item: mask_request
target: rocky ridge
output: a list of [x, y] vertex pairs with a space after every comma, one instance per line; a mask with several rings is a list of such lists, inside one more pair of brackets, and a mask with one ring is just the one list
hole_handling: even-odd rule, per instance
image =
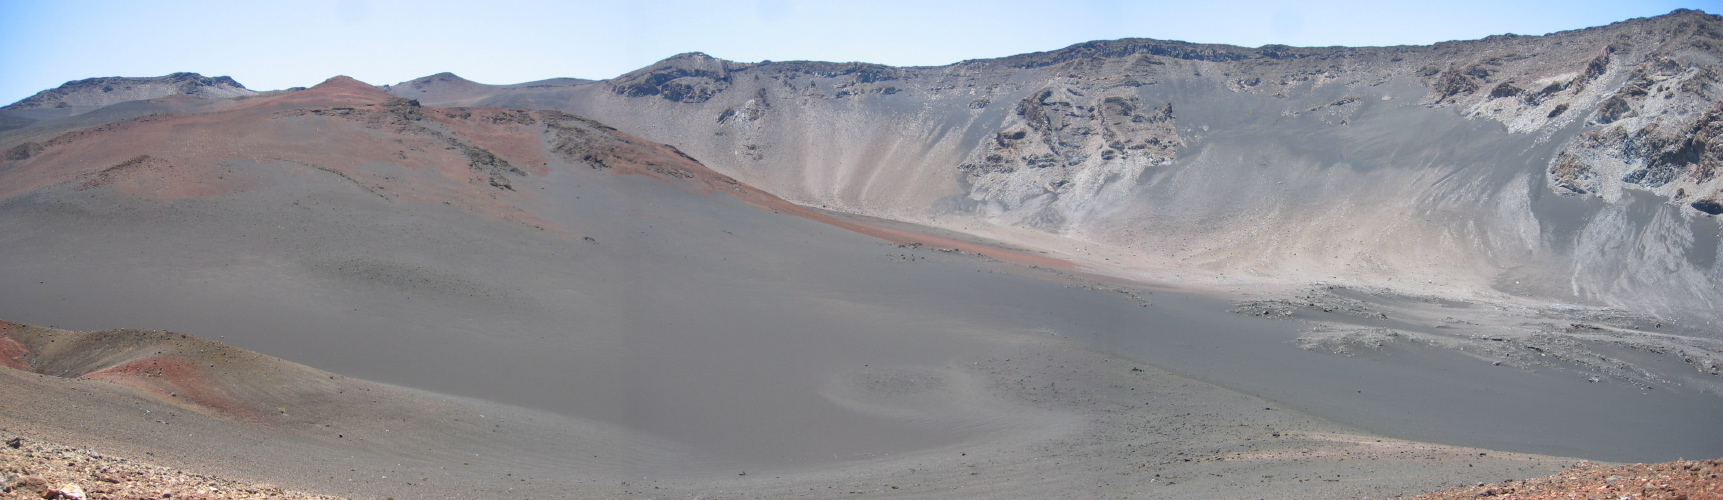
[[[1715, 215], [1717, 153], [1709, 149], [1718, 132], [1717, 83], [1723, 24], [1703, 12], [1680, 10], [1665, 16], [1537, 37], [1508, 35], [1422, 47], [1349, 48], [1241, 47], [1140, 39], [1089, 42], [1051, 52], [964, 62], [940, 68], [902, 68], [854, 63], [734, 63], [695, 53], [678, 56], [607, 82], [615, 94], [633, 98], [653, 97], [682, 104], [705, 104], [749, 76], [792, 81], [798, 73], [812, 77], [808, 82], [780, 86], [803, 96], [837, 99], [911, 91], [934, 99], [961, 92], [978, 96], [964, 104], [976, 110], [1001, 102], [1009, 110], [995, 132], [972, 147], [968, 160], [955, 166], [973, 180], [995, 174], [1017, 174], [1010, 180], [976, 183], [968, 193], [972, 199], [1001, 202], [1014, 209], [1038, 194], [1092, 195], [1065, 178], [1098, 169], [1116, 176], [1172, 161], [1182, 146], [1171, 102], [1156, 102], [1142, 113], [1130, 114], [1147, 105], [1138, 89], [1190, 78], [1221, 84], [1236, 92], [1286, 98], [1334, 86], [1362, 91], [1399, 79], [1415, 79], [1428, 89], [1420, 101], [1431, 107], [1454, 108], [1463, 115], [1500, 121], [1512, 132], [1550, 137], [1571, 124], [1586, 128], [1549, 161], [1552, 188], [1563, 194], [1594, 194], [1617, 202], [1623, 188], [1647, 189], [1674, 202], [1701, 200], [1694, 209]], [[1337, 125], [1358, 111], [1362, 95], [1349, 95], [1291, 115], [1320, 112], [1335, 115]], [[770, 93], [760, 90], [738, 108], [726, 107], [720, 118], [739, 111], [751, 121], [760, 119]], [[1101, 161], [1061, 176], [1049, 176], [1041, 169], [1085, 165], [1091, 157]], [[1120, 129], [1125, 124], [1163, 123], [1156, 131]]]
[[53, 89], [45, 90], [15, 103], [0, 108], [0, 111], [12, 111], [37, 108], [90, 110], [123, 102], [145, 100], [174, 95], [183, 95], [208, 99], [219, 99], [257, 94], [228, 76], [208, 77], [195, 73], [181, 72], [159, 77], [136, 78], [126, 77], [103, 77], [71, 81]]

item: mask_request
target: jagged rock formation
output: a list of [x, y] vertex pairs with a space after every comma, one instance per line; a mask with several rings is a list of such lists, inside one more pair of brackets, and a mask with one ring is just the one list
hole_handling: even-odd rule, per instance
[[118, 77], [92, 78], [68, 82], [56, 88], [43, 91], [0, 109], [6, 111], [13, 111], [38, 108], [61, 109], [71, 108], [74, 112], [90, 110], [123, 102], [152, 99], [172, 95], [184, 95], [209, 99], [236, 97], [256, 94], [228, 76], [208, 77], [195, 73], [181, 72], [159, 77], [138, 78]]
[[736, 64], [712, 58], [702, 53], [686, 53], [671, 58], [649, 67], [622, 76], [610, 81], [609, 85], [616, 94], [631, 97], [656, 96], [669, 101], [687, 103], [703, 103], [731, 86], [730, 70]]
[[1617, 203], [1627, 190], [1647, 191], [1700, 211], [1723, 185], [1715, 181], [1720, 154], [1710, 146], [1723, 130], [1720, 120], [1718, 58], [1723, 32], [1714, 18], [1680, 11], [1656, 24], [1645, 23], [1637, 33], [1619, 33], [1602, 46], [1563, 57], [1550, 57], [1554, 49], [1526, 43], [1519, 37], [1491, 38], [1483, 50], [1449, 61], [1446, 68], [1426, 67], [1427, 80], [1437, 92], [1436, 102], [1457, 105], [1465, 115], [1500, 120], [1514, 132], [1536, 133], [1569, 126], [1584, 127], [1550, 160], [1549, 177], [1557, 193], [1598, 196]]
[[[1128, 91], [1118, 95], [1092, 97], [1070, 87], [1046, 88], [1019, 101], [990, 142], [972, 153], [972, 160], [958, 167], [967, 171], [964, 179], [971, 187], [971, 198], [994, 201], [997, 212], [1029, 212], [1025, 206], [1037, 204], [1045, 207], [1062, 199], [1083, 200], [1112, 185], [1130, 186], [1146, 168], [1170, 163], [1176, 156], [1179, 139], [1170, 102], [1157, 109], [1146, 109], [1141, 98]], [[1058, 229], [1065, 221], [1063, 214], [1081, 207], [1036, 210], [1037, 218], [1024, 221], [1028, 225]], [[1072, 193], [1077, 196], [1047, 199], [1044, 194]]]
[[1713, 316], [1723, 305], [1713, 300], [1723, 276], [1716, 214], [1723, 213], [1713, 140], [1720, 129], [1717, 80], [1723, 20], [1683, 9], [1664, 16], [1542, 36], [1501, 36], [1422, 47], [1249, 48], [1140, 39], [1089, 42], [1055, 51], [934, 67], [901, 68], [855, 63], [789, 62], [739, 63], [686, 53], [607, 82], [534, 89], [492, 87], [463, 103], [573, 111], [678, 147], [719, 171], [799, 203], [1004, 237], [1026, 228], [1056, 235], [1066, 251], [1095, 257], [1091, 265], [1116, 267], [1148, 262], [1278, 280], [1434, 285], [1455, 293], [1526, 295], [1586, 304]]

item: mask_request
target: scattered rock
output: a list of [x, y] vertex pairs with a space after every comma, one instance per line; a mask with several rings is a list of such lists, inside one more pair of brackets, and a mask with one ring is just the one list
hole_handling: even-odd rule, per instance
[[79, 485], [72, 483], [67, 483], [50, 492], [51, 496], [47, 498], [62, 498], [72, 500], [86, 500], [86, 493]]
[[1388, 344], [1401, 341], [1408, 338], [1405, 334], [1388, 328], [1341, 328], [1326, 326], [1318, 326], [1308, 331], [1297, 339], [1300, 349], [1321, 351], [1352, 356], [1363, 350], [1379, 350]]
[[1709, 198], [1693, 202], [1689, 205], [1695, 209], [1710, 215], [1716, 215], [1723, 214], [1723, 203], [1713, 198]]
[[[285, 490], [271, 485], [251, 485], [158, 466], [136, 460], [117, 458], [90, 450], [55, 445], [36, 439], [28, 440], [15, 435], [7, 438], [8, 447], [0, 448], [0, 490], [0, 498], [15, 499], [35, 498], [80, 500], [105, 498], [120, 499], [175, 499], [184, 498], [336, 500], [335, 497]], [[82, 484], [92, 484], [88, 491]]]
[[1412, 497], [1412, 500], [1456, 500], [1495, 496], [1522, 499], [1592, 498], [1699, 499], [1723, 498], [1723, 458], [1702, 461], [1686, 460], [1653, 464], [1635, 464], [1611, 467], [1583, 462], [1567, 471], [1550, 476], [1520, 481], [1510, 479], [1497, 484], [1480, 484]]
[[27, 159], [41, 153], [44, 149], [43, 145], [33, 142], [25, 142], [7, 150], [3, 156], [6, 161], [18, 161]]

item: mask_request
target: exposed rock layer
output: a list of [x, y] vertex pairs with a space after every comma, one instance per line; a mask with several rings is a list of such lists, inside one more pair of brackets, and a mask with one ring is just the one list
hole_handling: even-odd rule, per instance
[[1713, 297], [1723, 281], [1717, 214], [1722, 212], [1716, 143], [1723, 20], [1683, 9], [1667, 15], [1542, 36], [1501, 36], [1421, 47], [1344, 48], [1242, 47], [1137, 39], [1090, 42], [1055, 51], [929, 67], [901, 68], [856, 63], [723, 61], [698, 53], [680, 55], [609, 81], [538, 88], [463, 88], [462, 103], [573, 111], [680, 148], [723, 173], [798, 203], [1002, 237], [1034, 238], [1021, 230], [1057, 235], [1044, 249], [1063, 252], [1093, 267], [1167, 277], [1167, 266], [1277, 281], [1334, 281], [1426, 288], [1455, 295], [1515, 295], [1703, 319], [1723, 311]]

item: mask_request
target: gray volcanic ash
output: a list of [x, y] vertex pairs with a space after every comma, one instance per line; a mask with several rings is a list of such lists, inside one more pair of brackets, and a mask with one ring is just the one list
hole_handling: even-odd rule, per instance
[[826, 62], [737, 63], [690, 52], [608, 81], [561, 79], [489, 86], [444, 73], [379, 88], [344, 76], [304, 89], [221, 97], [219, 81], [201, 95], [97, 97], [86, 84], [59, 94], [69, 107], [15, 105], [0, 112], [0, 317], [52, 328], [3, 324], [0, 427], [11, 433], [304, 490], [365, 496], [843, 496], [872, 492], [938, 498], [1074, 496], [1309, 497], [1400, 495], [1559, 471], [1580, 459], [1644, 462], [1723, 454], [1723, 339], [1715, 323], [1723, 274], [1713, 146], [1723, 19], [1684, 11], [1541, 37], [1504, 36], [1424, 47], [1247, 48], [1135, 39], [1084, 43], [1056, 51], [917, 68]]

